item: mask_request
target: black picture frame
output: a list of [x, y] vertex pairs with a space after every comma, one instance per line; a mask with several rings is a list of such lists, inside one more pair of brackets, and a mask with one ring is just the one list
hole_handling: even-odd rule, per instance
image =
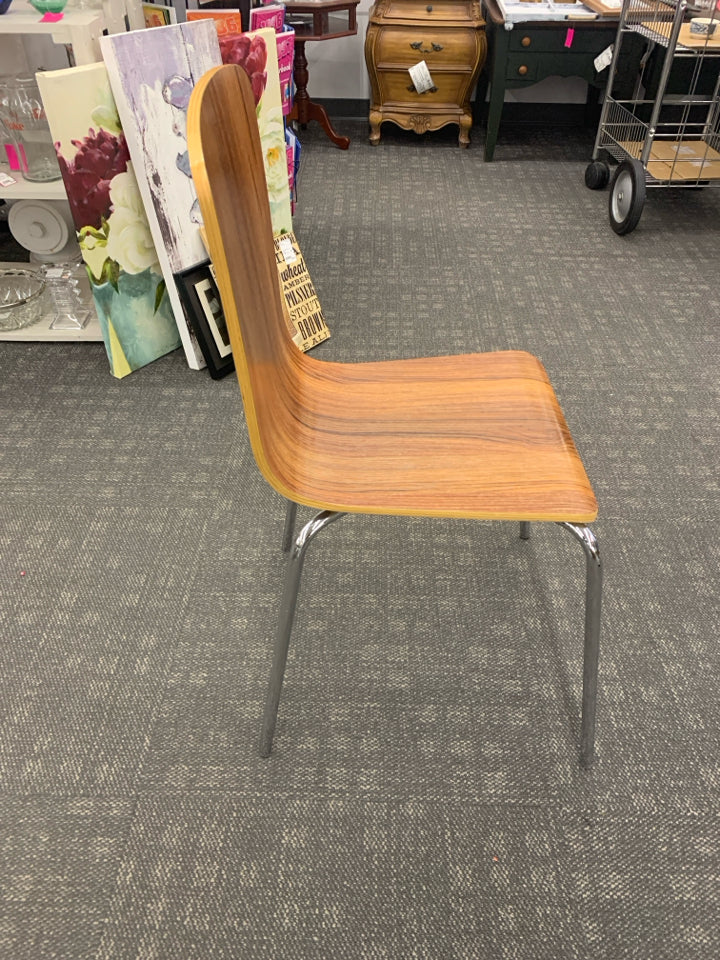
[[190, 325], [197, 338], [210, 375], [214, 379], [220, 379], [235, 369], [228, 333], [220, 297], [209, 259], [192, 267], [175, 274], [175, 281]]

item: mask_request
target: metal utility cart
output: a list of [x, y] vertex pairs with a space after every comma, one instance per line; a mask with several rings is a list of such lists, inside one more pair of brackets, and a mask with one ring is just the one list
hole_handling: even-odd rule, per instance
[[[592, 157], [584, 175], [587, 187], [601, 190], [610, 180], [609, 160], [617, 161], [609, 201], [610, 226], [618, 234], [627, 234], [637, 226], [645, 203], [647, 187], [699, 188], [720, 180], [720, 12], [715, 4], [703, 10], [691, 9], [685, 0], [623, 0], [606, 93]], [[615, 99], [614, 86], [625, 39], [630, 34], [640, 34], [649, 42], [640, 65], [632, 100]], [[701, 16], [708, 22], [703, 26], [694, 21]]]

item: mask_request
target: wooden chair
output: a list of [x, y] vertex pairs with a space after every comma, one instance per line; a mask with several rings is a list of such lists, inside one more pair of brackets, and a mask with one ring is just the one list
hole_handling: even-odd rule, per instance
[[[188, 143], [193, 174], [229, 330], [251, 444], [258, 467], [269, 484], [288, 501], [283, 546], [289, 557], [261, 734], [260, 753], [270, 755], [301, 574], [308, 544], [327, 526], [345, 514], [356, 513], [520, 521], [520, 537], [528, 538], [531, 521], [553, 521], [568, 530], [582, 544], [586, 559], [586, 600], [581, 742], [581, 763], [587, 766], [593, 761], [602, 575], [598, 542], [587, 524], [596, 518], [598, 504], [541, 361], [526, 352], [512, 351], [352, 364], [321, 361], [298, 350], [291, 340], [281, 297], [255, 107], [249, 83], [241, 67], [225, 66], [209, 71], [195, 87], [188, 111]], [[320, 511], [294, 536], [297, 503]]]

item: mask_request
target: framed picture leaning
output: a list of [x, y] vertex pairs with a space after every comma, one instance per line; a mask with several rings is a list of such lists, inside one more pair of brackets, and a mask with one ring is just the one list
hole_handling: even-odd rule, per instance
[[211, 377], [218, 380], [234, 370], [234, 363], [229, 336], [220, 297], [213, 274], [211, 263], [208, 260], [175, 274], [175, 278], [180, 296], [187, 315], [188, 322], [196, 336]]

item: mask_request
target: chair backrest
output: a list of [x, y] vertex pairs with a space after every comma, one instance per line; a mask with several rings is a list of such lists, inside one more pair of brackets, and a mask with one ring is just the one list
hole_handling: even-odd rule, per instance
[[263, 157], [254, 100], [249, 79], [240, 65], [227, 65], [209, 70], [197, 83], [188, 106], [187, 127], [190, 163], [229, 333], [253, 451], [263, 475], [282, 495], [291, 496], [282, 479], [288, 459], [294, 457], [294, 426], [301, 389], [302, 369], [308, 360], [292, 341], [279, 283]]

